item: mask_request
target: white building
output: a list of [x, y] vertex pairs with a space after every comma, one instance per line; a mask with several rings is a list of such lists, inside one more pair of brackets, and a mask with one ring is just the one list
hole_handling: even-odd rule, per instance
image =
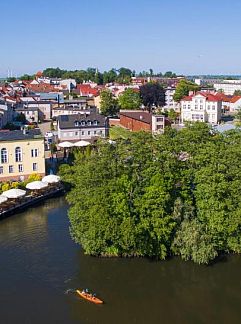
[[181, 100], [181, 122], [189, 121], [194, 122], [198, 121], [203, 122], [207, 122], [213, 124], [218, 124], [221, 119], [222, 107], [222, 103], [221, 99], [217, 96], [213, 94], [206, 92], [198, 92], [195, 96], [195, 94], [185, 97]]
[[168, 110], [173, 109], [179, 112], [180, 110], [180, 105], [179, 103], [174, 101], [173, 97], [175, 93], [176, 88], [174, 87], [167, 87], [165, 91], [165, 104], [164, 109]]
[[214, 84], [214, 86], [215, 90], [220, 91], [218, 90], [223, 90], [223, 93], [227, 95], [233, 95], [236, 90], [241, 90], [241, 80], [224, 80], [224, 81], [217, 83]]

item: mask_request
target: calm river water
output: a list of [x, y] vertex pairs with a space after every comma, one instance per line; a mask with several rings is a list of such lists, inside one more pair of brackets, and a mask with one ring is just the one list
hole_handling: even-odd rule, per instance
[[[114, 323], [241, 323], [241, 256], [236, 256], [229, 257], [212, 266], [197, 266], [190, 262], [183, 262], [177, 258], [163, 262], [156, 262], [145, 259], [102, 259], [85, 256], [79, 246], [73, 243], [68, 233], [67, 205], [64, 198], [58, 198], [47, 201], [41, 206], [30, 209], [25, 212], [11, 217], [0, 222], [0, 322], [5, 324], [46, 323], [101, 323], [105, 324]], [[96, 292], [106, 303], [100, 306], [92, 304], [81, 299], [69, 290], [75, 288], [88, 288]]]

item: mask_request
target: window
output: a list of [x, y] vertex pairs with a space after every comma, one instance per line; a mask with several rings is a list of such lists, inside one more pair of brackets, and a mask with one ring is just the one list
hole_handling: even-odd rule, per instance
[[98, 121], [96, 119], [94, 122], [95, 127], [96, 126], [98, 125]]
[[8, 161], [8, 156], [7, 149], [6, 148], [2, 148], [1, 151], [1, 163], [7, 163]]
[[96, 135], [96, 131], [94, 131], [94, 135]]
[[195, 105], [195, 109], [198, 109], [198, 105]]
[[88, 135], [90, 135], [90, 133], [92, 132], [88, 131]]
[[85, 121], [82, 121], [81, 124], [83, 126], [85, 126]]
[[163, 117], [157, 117], [156, 121], [159, 122], [163, 122]]
[[90, 121], [88, 121], [88, 126], [91, 126], [92, 124], [92, 122]]
[[37, 171], [38, 168], [37, 163], [33, 163], [33, 171]]
[[186, 109], [186, 105], [183, 105], [183, 109]]
[[213, 105], [212, 108], [212, 110], [215, 110], [215, 105]]
[[15, 161], [18, 162], [22, 162], [22, 149], [20, 147], [16, 147], [15, 150]]
[[13, 165], [9, 165], [9, 173], [13, 173], [14, 172], [13, 169]]
[[77, 121], [75, 121], [75, 126], [78, 127], [79, 126], [79, 122]]
[[203, 105], [200, 105], [200, 109], [203, 109]]
[[78, 136], [78, 132], [75, 132], [75, 136]]
[[23, 172], [23, 165], [21, 164], [18, 165], [18, 170], [19, 172]]
[[85, 132], [83, 131], [82, 130], [81, 135], [85, 135]]
[[0, 174], [3, 174], [3, 166], [0, 166]]
[[31, 149], [31, 157], [38, 157], [38, 149]]

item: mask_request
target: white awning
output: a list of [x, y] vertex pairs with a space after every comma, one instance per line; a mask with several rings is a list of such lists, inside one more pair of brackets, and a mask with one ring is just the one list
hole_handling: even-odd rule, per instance
[[84, 147], [90, 145], [90, 143], [86, 141], [82, 140], [79, 141], [75, 143], [74, 142], [74, 146], [79, 147]]
[[0, 204], [5, 202], [9, 199], [7, 197], [0, 195]]
[[57, 145], [60, 147], [65, 148], [69, 148], [74, 146], [74, 144], [70, 142], [66, 141], [64, 142], [62, 142]]
[[27, 189], [34, 190], [39, 190], [44, 188], [48, 186], [48, 183], [40, 181], [35, 181], [28, 183], [26, 186]]
[[60, 181], [60, 177], [55, 175], [48, 175], [44, 177], [43, 176], [42, 182], [51, 183], [56, 183]]
[[11, 190], [4, 191], [2, 194], [2, 196], [9, 198], [18, 198], [24, 196], [26, 193], [26, 191], [21, 189], [9, 189]]

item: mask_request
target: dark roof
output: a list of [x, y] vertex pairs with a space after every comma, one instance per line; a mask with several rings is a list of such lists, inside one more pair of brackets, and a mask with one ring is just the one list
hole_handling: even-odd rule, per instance
[[16, 130], [12, 131], [6, 130], [1, 130], [0, 133], [0, 142], [3, 141], [10, 141], [25, 140], [25, 139], [29, 140], [33, 139], [42, 138], [42, 136], [40, 130], [41, 129], [33, 129], [31, 130], [26, 130], [26, 134], [24, 134], [22, 130]]
[[141, 111], [137, 112], [138, 111], [129, 112], [131, 111], [126, 112], [122, 111], [121, 110], [120, 115], [125, 116], [132, 119], [138, 120], [145, 123], [150, 124], [152, 123], [152, 114], [148, 112], [144, 111], [145, 112]]
[[17, 107], [19, 108], [15, 108], [15, 110], [16, 112], [21, 111], [21, 112], [24, 111], [37, 111], [40, 109], [37, 107]]
[[88, 125], [82, 126], [77, 126], [80, 127], [88, 128], [99, 127], [105, 127], [108, 119], [105, 117], [99, 114], [75, 114], [73, 115], [62, 115], [58, 117], [59, 124], [59, 128], [62, 129], [71, 129], [76, 127], [75, 124], [76, 121], [87, 121], [85, 122], [92, 121], [97, 121], [97, 125], [93, 125], [89, 126]]

